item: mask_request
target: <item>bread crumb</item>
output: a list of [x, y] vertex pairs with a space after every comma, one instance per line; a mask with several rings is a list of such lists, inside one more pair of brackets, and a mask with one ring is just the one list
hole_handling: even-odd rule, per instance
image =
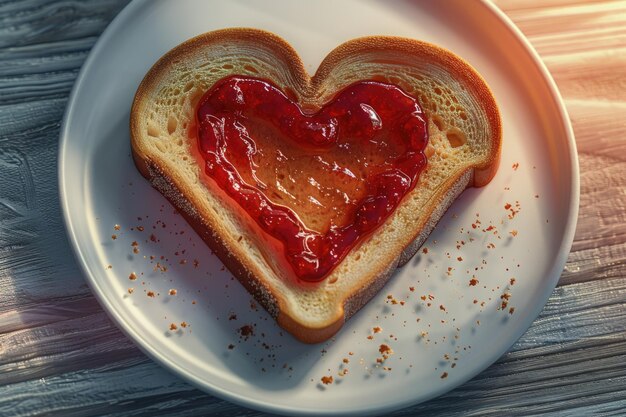
[[114, 226], [114, 230], [119, 231], [121, 228], [122, 227], [118, 224], [115, 224]]
[[241, 336], [242, 337], [247, 338], [252, 335], [254, 334], [254, 328], [250, 325], [245, 325], [241, 327], [238, 330]]
[[170, 331], [174, 331], [178, 329], [178, 327], [175, 323], [171, 323], [169, 329]]
[[441, 376], [439, 377], [442, 379], [443, 379], [447, 378], [448, 374], [447, 372], [443, 372]]
[[378, 333], [382, 332], [382, 328], [378, 326], [377, 326], [372, 329], [375, 334]]
[[133, 281], [137, 279], [137, 276], [135, 272], [131, 272], [129, 275], [129, 280]]
[[116, 234], [112, 234], [111, 236], [112, 240], [116, 240], [117, 239], [117, 235]]
[[328, 385], [333, 383], [333, 377], [331, 376], [324, 376], [321, 378], [321, 382], [325, 385]]
[[173, 296], [177, 295], [177, 290], [175, 289], [170, 289], [168, 293], [169, 293], [169, 295]]
[[155, 293], [152, 291], [148, 291], [147, 294], [147, 296], [153, 298], [155, 297]]
[[128, 294], [132, 294], [134, 292], [134, 288], [128, 288]]
[[389, 355], [393, 354], [393, 350], [392, 349], [389, 345], [385, 344], [381, 344], [379, 347], [379, 352], [384, 355]]

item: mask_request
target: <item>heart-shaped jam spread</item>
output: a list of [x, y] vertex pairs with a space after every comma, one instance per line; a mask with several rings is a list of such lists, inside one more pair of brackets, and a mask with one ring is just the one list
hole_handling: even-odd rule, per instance
[[424, 153], [428, 140], [426, 117], [416, 100], [394, 85], [365, 80], [348, 86], [315, 113], [305, 113], [298, 104], [270, 82], [243, 76], [230, 76], [216, 83], [200, 100], [197, 111], [199, 147], [206, 164], [205, 171], [267, 234], [283, 244], [285, 256], [299, 280], [319, 281], [329, 274], [359, 240], [376, 229], [392, 213], [406, 193], [413, 189], [427, 162]]

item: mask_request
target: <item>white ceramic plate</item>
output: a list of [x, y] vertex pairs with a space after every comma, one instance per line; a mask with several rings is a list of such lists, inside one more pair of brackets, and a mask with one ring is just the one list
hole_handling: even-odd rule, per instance
[[[60, 162], [61, 200], [71, 241], [93, 291], [117, 324], [150, 356], [180, 376], [212, 394], [254, 408], [280, 413], [361, 415], [389, 411], [432, 398], [460, 385], [495, 361], [516, 341], [538, 314], [558, 280], [572, 242], [578, 205], [578, 165], [571, 128], [554, 83], [521, 34], [494, 6], [478, 2], [360, 1], [186, 1], [136, 1], [126, 8], [103, 34], [81, 70], [69, 103], [61, 135]], [[266, 29], [287, 39], [301, 55], [310, 73], [331, 49], [349, 39], [372, 34], [399, 35], [432, 42], [452, 50], [472, 64], [492, 87], [503, 116], [504, 144], [500, 171], [489, 186], [464, 192], [425, 244], [429, 252], [421, 253], [395, 274], [390, 283], [329, 342], [315, 346], [303, 345], [282, 332], [263, 310], [252, 309], [250, 297], [170, 206], [137, 172], [130, 157], [128, 125], [132, 97], [144, 74], [163, 53], [192, 36], [214, 29], [239, 26]], [[376, 363], [383, 342], [395, 351], [383, 364]], [[242, 326], [251, 325], [255, 334], [246, 339], [239, 334]], [[321, 385], [320, 378], [333, 375], [334, 384]], [[520, 210], [511, 220], [506, 203]], [[132, 241], [138, 242], [139, 253], [133, 253]], [[131, 271], [140, 276], [133, 282], [128, 278]], [[473, 276], [480, 282], [473, 287], [469, 283]], [[372, 334], [374, 326], [380, 326], [383, 332]], [[491, 224], [498, 230], [483, 231]], [[166, 273], [154, 267], [166, 265]], [[481, 223], [475, 230], [477, 212]], [[168, 330], [173, 322], [179, 330]], [[345, 367], [349, 374], [338, 376]]]

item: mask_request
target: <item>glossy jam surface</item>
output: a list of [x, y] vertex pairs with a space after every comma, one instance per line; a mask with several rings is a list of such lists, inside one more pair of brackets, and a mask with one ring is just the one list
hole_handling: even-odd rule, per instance
[[426, 117], [416, 100], [395, 86], [371, 81], [358, 82], [337, 93], [333, 99], [314, 113], [305, 113], [300, 106], [275, 86], [265, 80], [233, 75], [218, 82], [200, 100], [197, 111], [199, 150], [205, 162], [205, 171], [266, 233], [282, 244], [286, 259], [299, 279], [306, 281], [319, 281], [329, 274], [359, 240], [376, 229], [395, 209], [405, 194], [414, 187], [427, 162], [424, 153], [428, 140]]

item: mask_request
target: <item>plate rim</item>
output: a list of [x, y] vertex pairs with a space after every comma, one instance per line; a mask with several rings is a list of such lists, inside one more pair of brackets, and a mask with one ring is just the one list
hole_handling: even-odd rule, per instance
[[443, 387], [420, 401], [415, 399], [375, 408], [343, 410], [306, 410], [289, 405], [260, 401], [222, 388], [208, 381], [200, 379], [186, 371], [169, 358], [162, 354], [140, 334], [135, 332], [124, 317], [112, 305], [95, 277], [82, 249], [78, 243], [77, 231], [71, 217], [68, 189], [66, 181], [65, 164], [73, 115], [75, 111], [75, 101], [96, 58], [120, 26], [137, 10], [146, 4], [150, 0], [133, 0], [119, 12], [99, 37], [86, 58], [77, 76], [69, 96], [67, 106], [62, 120], [59, 137], [58, 162], [59, 199], [66, 232], [74, 256], [89, 286], [103, 309], [121, 331], [147, 356], [172, 373], [205, 392], [238, 405], [262, 411], [290, 415], [370, 415], [393, 411], [425, 402], [457, 388], [485, 370], [506, 353], [529, 328], [543, 309], [559, 280], [572, 246], [578, 218], [580, 195], [580, 172], [576, 142], [572, 126], [562, 97], [548, 69], [530, 42], [507, 15], [489, 0], [480, 0], [479, 4], [500, 20], [522, 46], [538, 70], [546, 84], [548, 92], [552, 97], [560, 118], [561, 127], [565, 133], [571, 170], [570, 181], [570, 200], [568, 206], [568, 215], [558, 251], [540, 300], [522, 322], [517, 335], [495, 360], [488, 360], [486, 364], [467, 374], [451, 387]]

